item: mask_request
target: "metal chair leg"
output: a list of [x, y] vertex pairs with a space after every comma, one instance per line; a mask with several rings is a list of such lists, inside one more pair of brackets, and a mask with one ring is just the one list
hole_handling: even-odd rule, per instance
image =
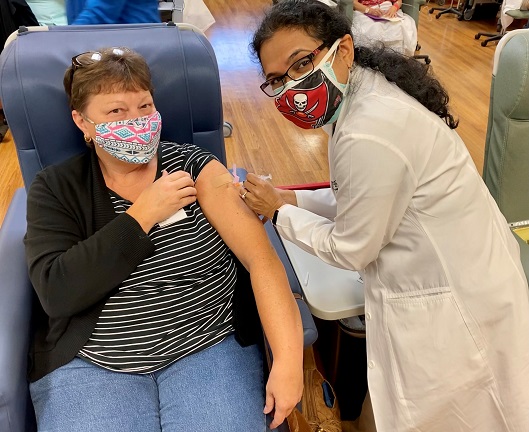
[[449, 8], [445, 8], [435, 7], [429, 9], [429, 13], [432, 14], [435, 10], [440, 11], [440, 12], [436, 14], [436, 19], [439, 19], [441, 15], [445, 14], [452, 13], [458, 16], [458, 18], [462, 16], [463, 12], [459, 9], [459, 4], [460, 6], [459, 0], [457, 3], [455, 8], [454, 5], [454, 1], [452, 0], [452, 1]]
[[481, 46], [485, 47], [490, 42], [499, 40], [503, 37], [504, 33], [503, 32], [497, 33], [478, 32], [475, 36], [475, 40], [480, 39], [481, 36], [487, 36], [487, 39], [485, 39], [481, 42]]
[[431, 62], [431, 60], [428, 55], [417, 54], [412, 57], [418, 60], [424, 60], [426, 64], [430, 64]]

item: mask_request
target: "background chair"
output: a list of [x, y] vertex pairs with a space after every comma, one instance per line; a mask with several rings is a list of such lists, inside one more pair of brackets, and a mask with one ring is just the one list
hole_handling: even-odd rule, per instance
[[492, 77], [487, 133], [486, 138], [483, 177], [491, 193], [508, 222], [513, 222], [529, 219], [529, 77], [527, 73], [529, 69], [529, 30], [515, 30], [506, 34], [496, 48]]
[[[189, 25], [139, 24], [115, 26], [73, 26], [23, 29], [5, 48], [0, 59], [0, 94], [16, 145], [25, 186], [29, 187], [36, 173], [48, 165], [57, 163], [86, 150], [82, 135], [73, 123], [62, 84], [63, 74], [75, 54], [107, 46], [129, 46], [144, 56], [151, 68], [155, 90], [155, 103], [164, 120], [162, 139], [196, 144], [214, 153], [222, 162], [226, 162], [223, 134], [222, 103], [218, 67], [212, 47], [201, 32]], [[26, 381], [27, 357], [30, 336], [31, 304], [36, 298], [28, 278], [24, 254], [23, 238], [25, 231], [26, 192], [19, 188], [14, 197], [0, 231], [0, 432], [35, 431], [34, 417]], [[297, 300], [303, 320], [305, 344], [309, 345], [315, 341], [317, 332], [309, 310], [303, 300]], [[287, 269], [293, 291], [302, 292], [292, 269]], [[275, 235], [274, 229], [267, 228], [270, 235]]]
[[[492, 195], [508, 222], [529, 220], [529, 74], [529, 29], [507, 32], [499, 43], [495, 52], [491, 87], [489, 115], [485, 147], [483, 178]], [[522, 262], [527, 276], [529, 276], [529, 246], [516, 236], [521, 246]]]
[[439, 19], [441, 15], [452, 13], [458, 16], [458, 18], [462, 17], [463, 15], [463, 11], [465, 0], [459, 0], [456, 2], [456, 6], [454, 8], [454, 0], [451, 0], [450, 7], [446, 8], [440, 7], [434, 7], [429, 9], [429, 14], [433, 14], [434, 11], [441, 11], [436, 14], [436, 19]]
[[[486, 36], [488, 37], [481, 42], [481, 46], [487, 46], [488, 43], [493, 41], [500, 40], [506, 33], [506, 28], [501, 25], [500, 20], [498, 25], [501, 31], [494, 33], [480, 32], [475, 35], [475, 39], [480, 39], [481, 36]], [[524, 19], [529, 19], [529, 11], [525, 10], [526, 11], [518, 10], [506, 10], [505, 14], [515, 20]]]
[[[426, 5], [426, 0], [403, 0], [402, 5], [402, 11], [413, 18], [415, 22], [417, 29], [419, 25], [420, 9], [425, 3]], [[430, 64], [431, 60], [428, 55], [424, 54], [416, 54], [412, 57], [419, 60], [424, 60], [426, 64]], [[421, 47], [419, 43], [417, 43], [416, 51], [420, 51]]]

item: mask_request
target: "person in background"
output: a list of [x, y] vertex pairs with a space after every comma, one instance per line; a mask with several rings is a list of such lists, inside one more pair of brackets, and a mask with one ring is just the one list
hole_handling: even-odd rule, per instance
[[66, 0], [67, 19], [69, 24], [74, 25], [107, 24], [157, 23], [161, 21], [158, 9], [158, 0]]
[[67, 25], [66, 8], [64, 0], [26, 0], [38, 21], [40, 25], [46, 26]]
[[381, 42], [387, 46], [403, 54], [411, 56], [414, 54], [417, 44], [417, 30], [415, 22], [412, 17], [402, 12], [401, 8], [403, 0], [387, 1], [389, 0], [349, 0], [354, 2], [353, 23], [352, 31], [355, 38], [356, 45], [372, 46], [374, 44]]
[[[40, 301], [33, 309], [34, 336], [30, 350], [30, 390], [39, 430], [50, 432], [125, 432], [188, 431], [245, 432], [266, 430], [265, 414], [273, 413], [272, 429], [279, 425], [301, 398], [303, 383], [303, 334], [300, 315], [284, 270], [259, 219], [243, 204], [226, 168], [211, 153], [192, 145], [160, 141], [161, 117], [155, 106], [149, 68], [142, 56], [126, 48], [108, 48], [75, 55], [63, 79], [75, 123], [83, 133], [88, 151], [38, 173], [28, 192], [25, 246], [30, 278]], [[274, 358], [268, 381], [264, 383], [262, 353], [248, 334], [247, 323], [257, 321], [257, 311]], [[253, 291], [257, 309], [242, 295], [241, 290]], [[262, 341], [263, 335], [258, 321], [253, 334]], [[247, 271], [239, 269], [236, 257]]]
[[[386, 0], [383, 1], [379, 0], [354, 0], [354, 9], [364, 14], [371, 15], [375, 17], [380, 17], [393, 18], [397, 17], [398, 12], [401, 8], [401, 4], [399, 0], [393, 2]], [[388, 3], [386, 8], [380, 8], [384, 3]]]
[[328, 148], [331, 188], [314, 191], [281, 191], [250, 173], [239, 192], [251, 209], [271, 220], [282, 237], [334, 266], [363, 272], [365, 291], [365, 314], [369, 388], [377, 432], [430, 431], [529, 432], [529, 290], [520, 258], [519, 245], [476, 168], [463, 141], [454, 130], [458, 124], [448, 108], [449, 96], [425, 64], [385, 48], [355, 47], [349, 20], [337, 11], [315, 0], [283, 0], [268, 10], [253, 37], [251, 48], [260, 61], [265, 79], [261, 87], [285, 118], [304, 129], [325, 127], [330, 136]]

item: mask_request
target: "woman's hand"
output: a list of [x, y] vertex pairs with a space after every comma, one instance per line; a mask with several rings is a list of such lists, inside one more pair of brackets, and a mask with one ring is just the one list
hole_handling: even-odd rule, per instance
[[290, 362], [293, 364], [282, 364], [280, 361], [274, 360], [266, 387], [266, 402], [264, 410], [264, 414], [269, 414], [274, 408], [273, 420], [270, 425], [270, 429], [277, 428], [292, 411], [301, 399], [303, 390], [303, 371], [298, 362]]
[[369, 8], [369, 10], [368, 14], [372, 16], [379, 17], [383, 15], [383, 11], [379, 8], [378, 7], [376, 8]]
[[196, 189], [189, 173], [185, 171], [177, 171], [169, 174], [165, 170], [161, 177], [146, 188], [127, 211], [129, 215], [135, 218], [147, 234], [153, 225], [166, 219], [174, 214], [182, 208], [196, 201]]
[[260, 179], [258, 176], [252, 173], [248, 173], [246, 179], [243, 184], [244, 186], [239, 191], [240, 196], [244, 199], [249, 208], [253, 210], [256, 213], [264, 216], [271, 220], [276, 210], [286, 203], [286, 202], [279, 191], [268, 181]]
[[398, 10], [395, 6], [391, 6], [383, 16], [388, 18], [392, 18], [397, 16], [397, 12]]

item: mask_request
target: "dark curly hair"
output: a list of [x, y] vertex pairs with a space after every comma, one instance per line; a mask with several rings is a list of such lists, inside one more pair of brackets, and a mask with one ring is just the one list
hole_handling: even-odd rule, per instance
[[[437, 79], [432, 74], [429, 66], [415, 59], [396, 52], [381, 44], [376, 47], [354, 47], [354, 64], [378, 71], [384, 75], [388, 81], [393, 82], [406, 93], [418, 100], [421, 104], [444, 120], [451, 129], [455, 129], [458, 125], [458, 120], [454, 119], [448, 108], [449, 97], [446, 91]], [[314, 38], [330, 44], [348, 34], [352, 37], [351, 24], [350, 20], [336, 8], [332, 8], [316, 0], [283, 0], [278, 2], [268, 10], [254, 35], [249, 49], [259, 61], [262, 44], [273, 36], [279, 29], [301, 29]]]

